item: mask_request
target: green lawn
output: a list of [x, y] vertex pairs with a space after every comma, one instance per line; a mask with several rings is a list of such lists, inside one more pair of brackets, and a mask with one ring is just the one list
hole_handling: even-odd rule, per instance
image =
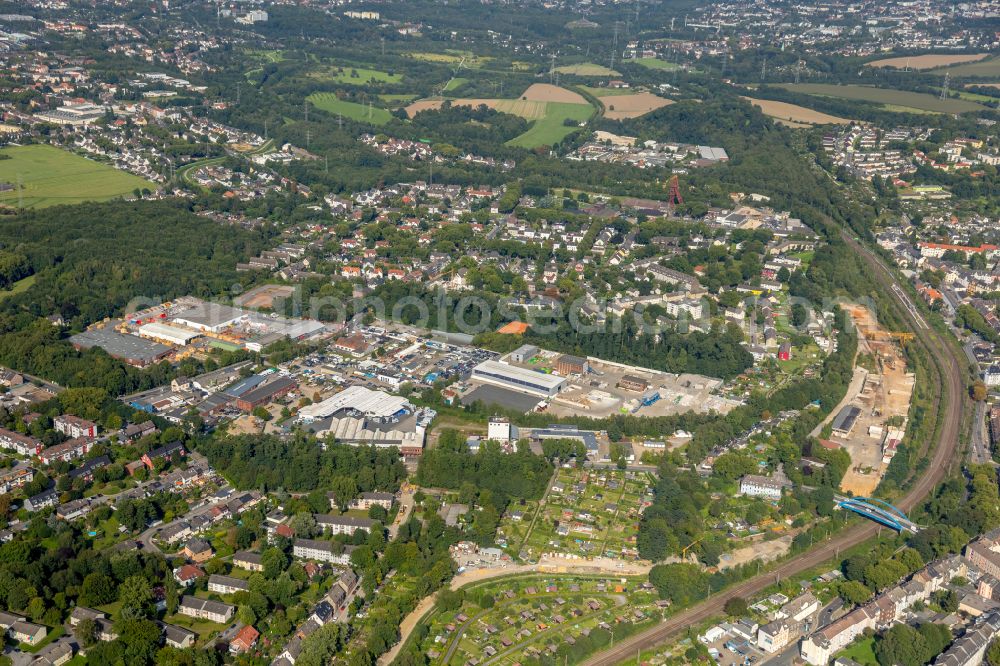
[[651, 69], [666, 70], [672, 70], [678, 67], [676, 64], [658, 58], [648, 57], [633, 59], [635, 60], [631, 61]]
[[530, 149], [542, 146], [552, 146], [577, 128], [577, 125], [567, 126], [563, 124], [566, 119], [582, 122], [590, 118], [594, 110], [590, 105], [560, 102], [547, 102], [545, 116], [535, 121], [529, 130], [509, 141], [508, 145], [516, 146]]
[[[52, 146], [40, 145], [13, 146], [0, 150], [0, 154], [11, 159], [0, 159], [0, 182], [15, 185], [15, 189], [0, 192], [0, 205], [17, 207], [34, 208], [63, 204], [74, 204], [86, 201], [104, 201], [130, 193], [137, 188], [155, 188], [154, 184], [139, 177]], [[20, 191], [16, 188], [19, 181], [22, 187]]]
[[9, 296], [17, 294], [27, 290], [34, 284], [37, 277], [37, 275], [31, 275], [29, 276], [17, 281], [8, 289], [0, 290], [0, 301]]
[[454, 77], [448, 81], [441, 91], [446, 92], [455, 90], [469, 83], [469, 79], [461, 77]]
[[379, 107], [360, 104], [339, 99], [332, 93], [314, 93], [307, 98], [315, 107], [332, 114], [340, 114], [355, 121], [366, 122], [376, 125], [383, 125], [391, 119], [390, 111]]
[[816, 84], [780, 84], [783, 88], [799, 93], [871, 102], [897, 108], [902, 107], [923, 111], [941, 113], [960, 113], [986, 110], [984, 106], [975, 102], [959, 99], [941, 99], [934, 95], [897, 90], [854, 85]]
[[392, 73], [367, 68], [344, 65], [332, 65], [320, 68], [309, 73], [310, 77], [323, 80], [352, 85], [365, 85], [369, 83], [400, 83], [404, 77], [400, 74]]
[[867, 638], [854, 643], [836, 656], [849, 658], [857, 662], [863, 666], [877, 666], [878, 662], [874, 653], [874, 638]]
[[217, 633], [223, 630], [226, 625], [216, 623], [205, 620], [200, 620], [178, 613], [171, 616], [167, 616], [163, 618], [164, 622], [186, 628], [198, 634], [197, 643], [200, 645]]

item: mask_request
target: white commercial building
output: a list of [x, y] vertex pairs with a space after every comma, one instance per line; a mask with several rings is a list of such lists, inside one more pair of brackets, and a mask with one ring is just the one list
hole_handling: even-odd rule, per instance
[[248, 314], [241, 310], [225, 305], [204, 301], [200, 301], [175, 314], [171, 319], [176, 323], [200, 331], [217, 333], [248, 319]]
[[405, 398], [374, 390], [361, 386], [352, 386], [320, 402], [302, 408], [299, 412], [299, 419], [305, 421], [319, 420], [333, 416], [340, 412], [347, 412], [380, 422], [388, 422], [413, 411], [413, 405]]
[[545, 397], [555, 396], [566, 382], [566, 378], [527, 369], [494, 360], [486, 360], [473, 368], [472, 378], [483, 383], [490, 384], [517, 391]]
[[165, 323], [153, 322], [141, 326], [138, 330], [139, 336], [145, 338], [169, 344], [180, 346], [185, 346], [192, 340], [199, 337], [199, 333]]
[[516, 427], [511, 424], [509, 419], [504, 417], [494, 417], [489, 419], [487, 439], [493, 441], [507, 443], [517, 438]]

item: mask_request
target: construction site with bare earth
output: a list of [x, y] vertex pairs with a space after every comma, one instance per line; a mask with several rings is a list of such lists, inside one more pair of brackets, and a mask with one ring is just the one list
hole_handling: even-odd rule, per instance
[[858, 348], [853, 379], [842, 402], [813, 434], [820, 437], [820, 444], [829, 448], [844, 448], [851, 456], [851, 465], [841, 482], [840, 491], [857, 496], [867, 496], [873, 493], [883, 478], [888, 465], [905, 436], [915, 377], [908, 369], [901, 346], [913, 334], [892, 332], [879, 325], [869, 308], [859, 305], [850, 305], [846, 308], [858, 333]]

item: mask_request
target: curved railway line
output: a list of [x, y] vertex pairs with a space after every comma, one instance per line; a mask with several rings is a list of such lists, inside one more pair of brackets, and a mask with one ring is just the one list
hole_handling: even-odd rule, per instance
[[[883, 292], [892, 295], [919, 342], [927, 351], [941, 380], [941, 389], [936, 398], [936, 408], [944, 400], [944, 409], [934, 409], [941, 417], [938, 437], [930, 463], [905, 496], [895, 503], [907, 513], [928, 495], [949, 473], [954, 462], [960, 459], [959, 437], [962, 425], [963, 405], [963, 360], [958, 358], [953, 346], [930, 327], [893, 274], [876, 255], [848, 234], [842, 232], [843, 239], [868, 263]], [[873, 537], [879, 527], [867, 522], [847, 529], [818, 546], [781, 564], [775, 569], [737, 584], [651, 628], [623, 640], [612, 648], [595, 655], [583, 663], [587, 666], [611, 666], [634, 658], [639, 651], [655, 647], [682, 630], [722, 613], [725, 601], [734, 596], [748, 598], [760, 592], [777, 580], [793, 576], [821, 564], [840, 553]]]

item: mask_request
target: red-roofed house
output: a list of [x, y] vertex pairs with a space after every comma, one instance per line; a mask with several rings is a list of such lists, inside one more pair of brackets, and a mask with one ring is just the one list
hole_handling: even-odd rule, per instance
[[206, 575], [204, 571], [200, 567], [190, 564], [186, 564], [175, 569], [173, 573], [174, 578], [180, 585], [187, 586]]
[[231, 654], [241, 654], [252, 649], [256, 643], [260, 635], [258, 631], [249, 625], [245, 625], [236, 635], [230, 643], [229, 650]]

